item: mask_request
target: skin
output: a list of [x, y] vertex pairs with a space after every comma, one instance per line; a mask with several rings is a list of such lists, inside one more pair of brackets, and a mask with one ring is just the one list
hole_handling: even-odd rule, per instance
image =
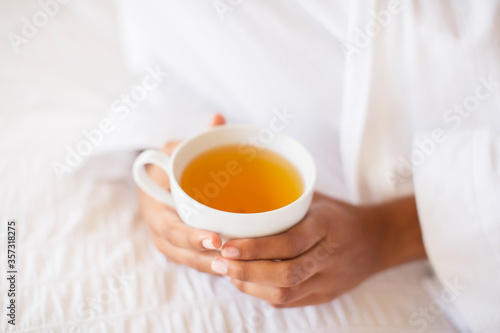
[[[262, 238], [232, 240], [224, 244], [221, 251], [214, 251], [223, 245], [218, 233], [192, 228], [184, 224], [174, 210], [158, 202], [139, 190], [140, 213], [149, 226], [156, 247], [170, 260], [193, 268], [201, 272], [228, 276], [236, 288], [247, 294], [260, 298], [275, 307], [296, 307], [328, 302], [353, 288], [372, 275], [382, 270], [408, 262], [427, 258], [424, 246], [414, 196], [374, 206], [356, 206], [316, 193], [306, 217], [299, 223], [284, 233]], [[157, 167], [148, 165], [148, 172], [153, 179], [164, 188], [169, 189], [168, 177]], [[169, 156], [179, 142], [169, 142], [161, 150]], [[215, 115], [210, 126], [225, 124], [223, 116]]]

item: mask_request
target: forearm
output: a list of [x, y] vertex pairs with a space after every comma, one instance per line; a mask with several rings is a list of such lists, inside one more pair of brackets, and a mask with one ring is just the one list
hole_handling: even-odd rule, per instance
[[378, 218], [379, 227], [382, 228], [380, 248], [380, 259], [379, 266], [380, 270], [384, 269], [415, 260], [423, 259], [427, 258], [422, 236], [415, 199], [412, 195], [411, 197], [404, 198], [376, 207]]

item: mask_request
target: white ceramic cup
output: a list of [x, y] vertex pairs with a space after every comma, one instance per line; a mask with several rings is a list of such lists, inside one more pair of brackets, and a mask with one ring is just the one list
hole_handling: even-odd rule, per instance
[[[157, 150], [147, 150], [141, 153], [136, 159], [133, 166], [133, 177], [138, 186], [151, 197], [175, 209], [184, 223], [195, 228], [208, 230], [218, 233], [226, 239], [259, 237], [271, 235], [285, 231], [300, 221], [306, 214], [312, 199], [316, 177], [316, 167], [313, 159], [307, 150], [295, 140], [283, 134], [273, 132], [269, 130], [245, 125], [221, 125], [184, 141], [178, 145], [170, 157]], [[285, 206], [275, 210], [258, 213], [235, 213], [218, 210], [202, 204], [192, 198], [183, 191], [179, 184], [182, 173], [189, 162], [194, 158], [207, 150], [229, 144], [245, 145], [242, 150], [250, 155], [252, 149], [257, 150], [263, 148], [279, 153], [293, 164], [302, 176], [303, 184], [303, 193], [297, 200]], [[171, 193], [160, 187], [147, 175], [145, 167], [148, 163], [156, 165], [165, 171], [169, 177]]]

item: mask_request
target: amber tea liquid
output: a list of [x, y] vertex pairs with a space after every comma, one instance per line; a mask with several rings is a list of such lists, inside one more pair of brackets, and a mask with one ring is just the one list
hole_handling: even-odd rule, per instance
[[212, 208], [224, 211], [238, 213], [256, 213], [270, 211], [286, 206], [299, 198], [303, 192], [303, 182], [300, 174], [293, 164], [279, 154], [267, 149], [257, 148], [252, 146], [226, 145], [209, 150], [199, 155], [189, 162], [181, 176], [180, 185], [183, 190], [195, 200]]

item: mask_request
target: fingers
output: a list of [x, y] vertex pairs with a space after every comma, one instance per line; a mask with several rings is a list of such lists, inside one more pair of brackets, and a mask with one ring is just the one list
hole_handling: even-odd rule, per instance
[[315, 292], [311, 293], [302, 298], [283, 303], [277, 303], [271, 300], [266, 301], [268, 304], [276, 308], [284, 308], [301, 307], [305, 306], [322, 304], [331, 301], [340, 295], [322, 293], [320, 290]]
[[219, 257], [215, 259], [212, 264], [212, 269], [221, 274], [226, 275], [234, 279], [246, 282], [252, 282], [264, 285], [280, 287], [291, 287], [299, 284], [307, 280], [326, 265], [333, 254], [333, 251], [329, 253], [325, 248], [324, 244], [320, 242], [314, 246], [304, 254], [294, 259], [280, 261], [270, 260], [257, 260], [253, 261], [231, 260]]
[[175, 210], [169, 207], [157, 202], [150, 198], [145, 194], [141, 193], [140, 198], [140, 208], [141, 214], [151, 230], [155, 234], [169, 242], [173, 245], [180, 248], [188, 248], [193, 250], [204, 251], [218, 249], [222, 246], [222, 241], [219, 235], [216, 233], [200, 229], [193, 228], [183, 223]]
[[318, 278], [314, 277], [299, 286], [301, 287], [296, 286], [290, 287], [277, 287], [257, 284], [257, 283], [248, 282], [232, 279], [231, 281], [234, 286], [241, 291], [249, 295], [265, 300], [270, 304], [277, 305], [283, 305], [295, 302], [305, 297], [316, 290], [319, 287], [317, 286]]
[[153, 231], [154, 232], [176, 247], [190, 249], [200, 251], [213, 250], [221, 247], [222, 243], [220, 236], [216, 233], [200, 229], [193, 228], [183, 223], [175, 211], [166, 207], [165, 209], [156, 212], [150, 215], [148, 223]]
[[[215, 233], [189, 227], [182, 222], [177, 214], [173, 209], [155, 201], [141, 191], [141, 210], [151, 226], [153, 232], [163, 237], [173, 245], [180, 248], [188, 248], [200, 251], [219, 249], [222, 244], [220, 237]], [[163, 170], [155, 165], [147, 165], [147, 171], [151, 178], [163, 188], [170, 190], [170, 185], [168, 177]], [[161, 150], [166, 155], [171, 156], [176, 147], [180, 144], [181, 141], [172, 141], [165, 144]], [[212, 127], [224, 124], [225, 120], [223, 116], [219, 114], [215, 114], [210, 125]]]
[[176, 141], [172, 141], [168, 142], [162, 147], [161, 151], [165, 154], [169, 156], [171, 156], [174, 150], [181, 142], [180, 140]]
[[295, 258], [308, 250], [316, 244], [323, 237], [325, 233], [315, 214], [309, 214], [304, 220], [282, 234], [266, 237], [250, 239], [239, 239], [228, 241], [224, 246], [221, 253], [224, 257], [229, 259], [250, 260], [277, 259], [290, 259]]
[[[219, 235], [213, 232], [193, 228], [186, 225], [182, 222], [175, 210], [151, 198], [141, 190], [139, 196], [140, 210], [141, 214], [147, 222], [154, 237], [155, 244], [159, 250], [165, 254], [172, 260], [176, 262], [185, 264], [200, 271], [214, 273], [211, 267], [211, 263], [215, 257], [221, 254], [212, 250], [218, 249], [223, 245]], [[149, 175], [155, 182], [165, 189], [170, 190], [170, 186], [168, 177], [163, 170], [155, 165], [148, 165], [146, 168]], [[172, 141], [165, 144], [161, 150], [164, 154], [171, 156], [181, 141]], [[215, 114], [209, 127], [219, 126], [226, 123], [224, 117], [219, 114]]]
[[[146, 170], [151, 179], [160, 186], [170, 192], [170, 185], [168, 175], [159, 167], [153, 164], [148, 164], [150, 165], [146, 165]], [[161, 150], [165, 155], [171, 156], [174, 150], [179, 144], [182, 141], [174, 141], [166, 143]], [[143, 193], [141, 189], [141, 193]]]
[[153, 236], [155, 244], [159, 251], [166, 255], [168, 259], [179, 264], [186, 265], [201, 272], [209, 273], [214, 274], [218, 274], [211, 270], [211, 263], [218, 254], [216, 251], [199, 252], [187, 249], [176, 247], [171, 244], [161, 237], [159, 236]]
[[214, 127], [222, 125], [226, 123], [226, 122], [225, 118], [221, 115], [219, 114], [215, 114], [212, 119], [212, 121], [209, 127]]

